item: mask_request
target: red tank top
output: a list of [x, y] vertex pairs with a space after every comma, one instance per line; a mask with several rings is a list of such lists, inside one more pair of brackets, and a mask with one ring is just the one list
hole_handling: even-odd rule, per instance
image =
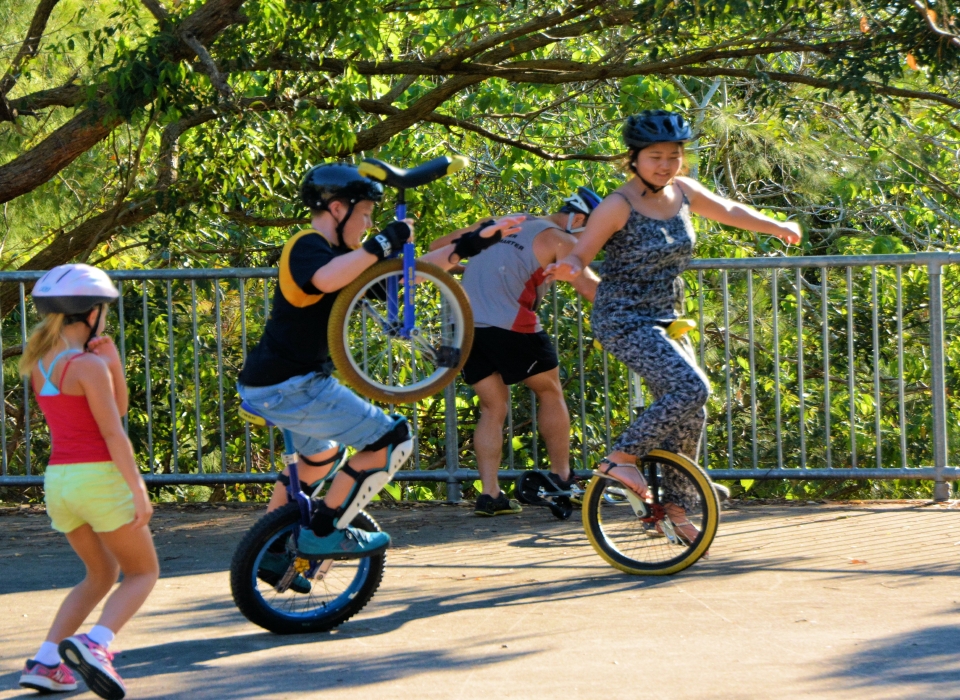
[[43, 395], [34, 388], [34, 394], [48, 424], [51, 433], [52, 451], [48, 464], [53, 465], [112, 461], [108, 448], [89, 406], [86, 396], [67, 395], [62, 393], [62, 385], [70, 364], [77, 356], [73, 356], [65, 363], [57, 389], [60, 393], [53, 395]]

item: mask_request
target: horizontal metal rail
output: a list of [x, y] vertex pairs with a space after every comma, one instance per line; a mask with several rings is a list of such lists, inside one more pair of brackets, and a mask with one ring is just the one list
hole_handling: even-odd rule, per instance
[[[948, 467], [948, 426], [960, 419], [959, 380], [945, 372], [946, 359], [960, 357], [955, 330], [960, 327], [960, 254], [932, 252], [903, 255], [825, 256], [694, 260], [687, 275], [687, 316], [698, 319], [697, 359], [715, 384], [699, 459], [716, 479], [933, 479], [937, 499], [949, 496], [948, 482], [960, 480], [960, 469]], [[110, 321], [132, 386], [131, 413], [124, 421], [151, 485], [201, 485], [263, 483], [275, 480], [276, 432], [253, 430], [235, 417], [233, 385], [249, 344], [258, 338], [269, 310], [275, 268], [112, 270], [123, 294]], [[561, 358], [561, 371], [571, 402], [573, 466], [585, 474], [615, 436], [652, 398], [640, 380], [588, 337], [587, 315], [567, 290], [554, 290], [542, 308], [543, 324], [552, 334]], [[0, 377], [0, 486], [40, 485], [50, 441], [29, 389], [13, 369], [34, 317], [28, 302], [29, 287], [44, 271], [0, 272], [0, 284], [19, 285], [19, 306], [3, 320], [1, 338], [6, 370]], [[469, 445], [476, 411], [469, 388], [457, 384], [432, 401], [409, 408], [419, 441], [411, 469], [398, 473], [400, 482], [445, 482], [449, 499], [458, 500], [462, 484], [478, 479]], [[531, 392], [518, 385], [512, 390], [503, 478], [512, 478], [529, 468], [545, 468], [546, 453]]]

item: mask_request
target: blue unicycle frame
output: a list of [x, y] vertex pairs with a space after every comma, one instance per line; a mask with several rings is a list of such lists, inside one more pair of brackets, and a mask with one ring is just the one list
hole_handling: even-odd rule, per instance
[[[280, 427], [284, 445], [282, 461], [288, 471], [289, 481], [287, 485], [288, 501], [297, 503], [300, 516], [299, 528], [306, 528], [310, 525], [314, 511], [313, 501], [310, 494], [305, 493], [300, 485], [298, 466], [298, 453], [294, 446], [292, 431]], [[266, 427], [278, 427], [271, 421], [259, 414], [256, 409], [245, 401], [241, 401], [240, 414], [242, 418], [255, 425]], [[336, 474], [345, 461], [345, 449], [341, 446], [337, 461], [333, 465], [327, 475], [317, 483], [318, 486], [331, 480]], [[322, 561], [311, 561], [311, 567], [305, 574], [312, 578]]]
[[[414, 244], [410, 242], [405, 242], [401, 254], [403, 269], [402, 288], [403, 286], [402, 323], [400, 323], [400, 296], [399, 291], [400, 281], [395, 277], [388, 278], [387, 283], [388, 328], [383, 330], [395, 329], [400, 338], [409, 339], [416, 324], [416, 311], [414, 301], [414, 283], [416, 271], [416, 256]], [[395, 209], [395, 220], [401, 221], [406, 218], [405, 190], [400, 188]], [[390, 258], [397, 257], [395, 252]]]
[[[408, 216], [405, 195], [406, 189], [424, 185], [446, 176], [461, 169], [470, 162], [463, 156], [442, 156], [410, 169], [401, 169], [376, 159], [367, 158], [357, 167], [361, 175], [381, 182], [398, 190], [395, 208], [395, 220], [402, 221]], [[415, 248], [413, 242], [406, 242], [400, 254], [403, 268], [402, 319], [401, 310], [400, 280], [395, 277], [387, 278], [387, 317], [384, 331], [409, 340], [416, 326], [415, 294], [416, 262]]]

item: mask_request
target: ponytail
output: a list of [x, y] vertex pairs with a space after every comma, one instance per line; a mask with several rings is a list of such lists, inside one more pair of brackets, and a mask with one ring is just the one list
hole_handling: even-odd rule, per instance
[[62, 313], [50, 313], [45, 316], [37, 326], [33, 329], [24, 349], [19, 366], [20, 374], [24, 377], [29, 376], [38, 360], [44, 356], [62, 340], [61, 335], [67, 317]]

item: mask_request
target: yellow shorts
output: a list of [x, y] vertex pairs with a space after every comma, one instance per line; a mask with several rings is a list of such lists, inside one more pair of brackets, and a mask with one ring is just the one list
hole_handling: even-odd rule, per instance
[[95, 532], [110, 532], [134, 520], [135, 510], [131, 491], [121, 474], [113, 462], [96, 462], [61, 465], [47, 465], [44, 478], [45, 504], [54, 529], [61, 532], [68, 533], [85, 524], [89, 524]]

